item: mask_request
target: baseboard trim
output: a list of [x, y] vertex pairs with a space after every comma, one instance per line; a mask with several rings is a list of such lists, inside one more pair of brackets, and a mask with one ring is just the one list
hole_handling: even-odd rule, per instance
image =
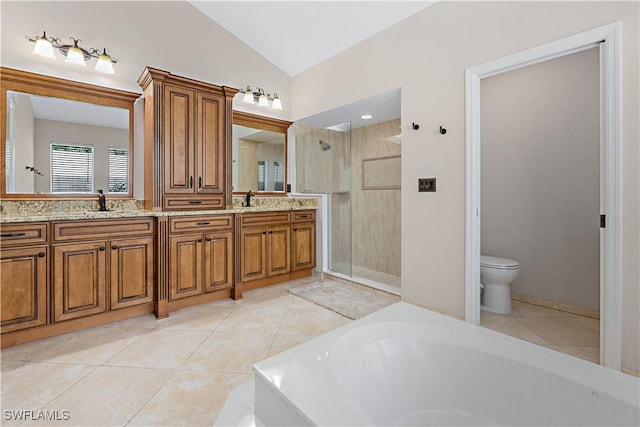
[[515, 293], [512, 292], [511, 296], [512, 300], [540, 306], [551, 309], [596, 319], [600, 320], [600, 311], [596, 309], [592, 309], [566, 304], [556, 302], [551, 300]]
[[624, 367], [622, 367], [622, 372], [629, 375], [635, 376], [640, 378], [640, 370], [633, 369]]

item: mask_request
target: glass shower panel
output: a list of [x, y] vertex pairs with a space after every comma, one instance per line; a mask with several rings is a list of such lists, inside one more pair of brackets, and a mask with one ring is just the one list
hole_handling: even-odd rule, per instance
[[329, 240], [328, 244], [329, 254], [328, 266], [330, 270], [351, 276], [352, 272], [351, 227], [351, 183], [352, 179], [351, 162], [351, 126], [350, 121], [325, 128], [310, 128], [306, 132], [296, 135], [296, 191], [302, 193], [319, 193], [328, 195], [329, 223]]

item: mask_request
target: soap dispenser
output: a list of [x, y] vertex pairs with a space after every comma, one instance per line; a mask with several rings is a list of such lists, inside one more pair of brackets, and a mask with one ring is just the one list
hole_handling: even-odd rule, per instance
[[245, 207], [251, 207], [251, 198], [253, 195], [252, 191], [250, 189], [246, 196], [246, 202]]

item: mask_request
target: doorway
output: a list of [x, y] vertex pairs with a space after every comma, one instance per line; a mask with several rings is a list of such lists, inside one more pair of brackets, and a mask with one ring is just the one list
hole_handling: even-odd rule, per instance
[[603, 41], [600, 54], [601, 90], [600, 96], [601, 104], [601, 213], [607, 216], [607, 227], [601, 229], [600, 268], [600, 364], [620, 371], [621, 357], [621, 337], [619, 259], [620, 243], [619, 217], [620, 195], [619, 154], [619, 121], [617, 103], [619, 96], [619, 23], [615, 23], [466, 69], [467, 150], [466, 247], [466, 273], [465, 312], [466, 320], [476, 324], [480, 323], [480, 297], [481, 209], [481, 163], [480, 88], [482, 79], [537, 63], [564, 56], [594, 47]]

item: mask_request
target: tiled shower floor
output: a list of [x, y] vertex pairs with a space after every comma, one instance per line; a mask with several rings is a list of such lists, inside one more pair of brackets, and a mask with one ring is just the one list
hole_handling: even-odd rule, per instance
[[[231, 391], [237, 386], [253, 378], [251, 366], [255, 363], [349, 322], [347, 318], [288, 293], [289, 288], [324, 279], [315, 276], [247, 292], [243, 301], [224, 300], [181, 310], [160, 321], [149, 315], [24, 344], [1, 350], [2, 371], [1, 384], [3, 426], [21, 424], [4, 411], [28, 410], [34, 418], [39, 410], [58, 411], [59, 418], [64, 418], [65, 410], [70, 419], [61, 421], [26, 421], [21, 425], [66, 425], [81, 426], [96, 425], [135, 426], [212, 425]], [[483, 326], [581, 357], [596, 361], [598, 354], [598, 321], [521, 303], [514, 303], [514, 311], [510, 316], [482, 315]]]

